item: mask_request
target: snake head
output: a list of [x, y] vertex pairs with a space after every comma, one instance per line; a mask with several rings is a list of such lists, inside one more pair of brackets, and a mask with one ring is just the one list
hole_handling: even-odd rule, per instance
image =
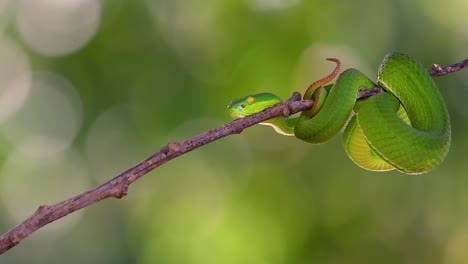
[[267, 108], [272, 106], [282, 100], [279, 97], [273, 94], [269, 93], [258, 93], [260, 94], [249, 95], [242, 98], [231, 101], [227, 107], [230, 115], [233, 119], [237, 119], [260, 112]]

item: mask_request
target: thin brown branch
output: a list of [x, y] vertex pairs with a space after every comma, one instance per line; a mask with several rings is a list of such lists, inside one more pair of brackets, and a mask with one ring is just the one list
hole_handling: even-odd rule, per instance
[[[230, 135], [241, 133], [244, 129], [269, 119], [280, 116], [287, 117], [295, 113], [309, 109], [313, 104], [313, 100], [301, 100], [301, 95], [296, 92], [287, 100], [279, 103], [257, 114], [233, 121], [180, 142], [171, 142], [147, 158], [108, 181], [92, 189], [53, 205], [41, 205], [34, 214], [12, 229], [0, 236], [0, 255], [20, 243], [25, 238], [42, 227], [67, 215], [104, 199], [112, 197], [117, 198], [121, 198], [127, 195], [129, 185], [144, 175], [165, 163], [177, 157], [214, 141]], [[468, 59], [461, 62], [453, 64], [446, 67], [433, 66], [427, 70], [435, 78], [468, 67]], [[374, 88], [362, 91], [357, 95], [357, 99], [364, 98], [374, 95], [383, 91], [379, 86]]]
[[144, 175], [163, 164], [181, 155], [226, 136], [241, 133], [243, 129], [274, 117], [281, 116], [287, 117], [292, 114], [305, 110], [311, 107], [313, 103], [311, 100], [301, 101], [301, 95], [295, 91], [291, 98], [276, 105], [263, 112], [242, 119], [236, 120], [183, 141], [169, 143], [158, 151], [110, 180], [92, 189], [63, 201], [54, 205], [41, 205], [33, 215], [0, 237], [0, 254], [3, 253], [16, 245], [25, 238], [38, 229], [52, 222], [78, 210], [104, 199], [112, 197], [121, 198], [126, 195], [129, 185]]
[[468, 59], [465, 59], [465, 60], [449, 65], [445, 67], [442, 67], [438, 64], [434, 64], [429, 68], [427, 69], [429, 73], [432, 77], [438, 77], [451, 73], [456, 72], [468, 67]]

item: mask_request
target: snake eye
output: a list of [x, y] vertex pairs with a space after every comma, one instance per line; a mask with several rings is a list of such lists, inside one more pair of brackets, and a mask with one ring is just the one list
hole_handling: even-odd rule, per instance
[[247, 103], [250, 105], [254, 103], [255, 99], [252, 97], [250, 97], [247, 99]]

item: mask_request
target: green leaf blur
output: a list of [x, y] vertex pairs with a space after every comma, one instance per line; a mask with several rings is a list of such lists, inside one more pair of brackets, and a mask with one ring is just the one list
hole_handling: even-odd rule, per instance
[[[0, 0], [0, 232], [5, 232], [30, 215], [41, 204], [52, 204], [86, 190], [109, 179], [171, 141], [181, 140], [230, 121], [226, 106], [233, 99], [259, 92], [271, 92], [286, 98], [294, 91], [303, 92], [309, 84], [330, 71], [334, 65], [324, 60], [328, 57], [340, 58], [345, 68], [354, 67], [371, 76], [376, 76], [378, 66], [384, 55], [392, 51], [407, 53], [429, 67], [433, 62], [445, 65], [468, 58], [468, 32], [463, 21], [468, 5], [465, 0], [369, 1], [244, 0], [240, 1], [216, 0], [56, 1]], [[280, 136], [268, 127], [256, 126], [180, 157], [150, 173], [130, 187], [128, 196], [121, 200], [106, 200], [49, 225], [0, 257], [0, 263], [125, 263], [203, 264], [370, 263], [468, 263], [468, 221], [468, 163], [467, 119], [468, 73], [464, 71], [435, 79], [449, 109], [452, 125], [452, 147], [445, 161], [433, 172], [420, 176], [409, 176], [396, 172], [378, 173], [361, 170], [346, 157], [339, 136], [324, 145], [310, 145], [291, 137]]]

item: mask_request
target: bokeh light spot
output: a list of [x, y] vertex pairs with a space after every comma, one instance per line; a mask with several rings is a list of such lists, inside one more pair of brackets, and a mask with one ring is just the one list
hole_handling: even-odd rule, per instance
[[17, 4], [16, 23], [18, 32], [30, 48], [43, 55], [50, 56], [63, 56], [71, 53], [83, 47], [94, 35], [98, 28], [101, 8], [100, 1], [90, 0], [69, 0], [65, 1], [57, 0], [38, 0], [34, 1], [26, 0], [22, 0]]
[[128, 107], [121, 105], [110, 108], [99, 115], [90, 128], [86, 140], [86, 152], [94, 177], [101, 179], [107, 179], [129, 167], [146, 155], [144, 143], [140, 141], [136, 132], [135, 126], [132, 122]]
[[447, 29], [451, 29], [458, 24], [462, 25], [464, 23], [460, 23], [460, 18], [466, 16], [466, 12], [468, 9], [468, 2], [464, 0], [457, 0], [447, 1], [443, 3], [443, 8], [439, 5], [437, 0], [419, 0], [417, 4], [418, 4], [418, 11], [422, 12], [432, 20], [439, 25], [444, 25]]
[[277, 219], [266, 214], [257, 208], [237, 208], [230, 217], [226, 217], [213, 232], [202, 237], [195, 238], [192, 243], [192, 251], [193, 263], [205, 263], [209, 264], [222, 263], [247, 263], [266, 263], [282, 263], [285, 256], [285, 252], [286, 248], [284, 231], [281, 225], [277, 223]]
[[228, 78], [224, 65], [220, 63], [220, 59], [228, 52], [232, 45], [228, 40], [229, 33], [225, 31], [224, 27], [217, 22], [223, 18], [225, 5], [224, 1], [210, 0], [206, 0], [202, 1], [198, 0], [190, 1], [180, 0], [158, 1], [147, 0], [146, 2], [150, 13], [163, 38], [177, 54], [183, 65], [193, 77], [208, 83], [221, 83]]
[[24, 105], [1, 127], [8, 142], [24, 153], [35, 156], [45, 156], [59, 153], [69, 147], [75, 138], [81, 125], [82, 117], [82, 108], [81, 101], [73, 86], [59, 75], [48, 72], [34, 72], [32, 79], [32, 86]]
[[29, 91], [31, 84], [31, 65], [25, 53], [12, 41], [6, 38], [0, 37], [0, 123], [3, 123], [7, 119], [23, 104]]
[[446, 254], [444, 263], [448, 264], [467, 263], [468, 261], [468, 251], [466, 250], [466, 246], [468, 242], [468, 226], [466, 223], [464, 226], [460, 226], [453, 234], [449, 239], [446, 245]]
[[[12, 153], [6, 161], [0, 173], [0, 197], [7, 211], [12, 218], [13, 223], [21, 221], [32, 214], [37, 209], [39, 205], [50, 205], [58, 202], [74, 194], [84, 191], [88, 187], [87, 180], [87, 166], [83, 161], [82, 156], [71, 148], [70, 151], [59, 156], [49, 157], [33, 157], [25, 155], [19, 151]], [[82, 213], [78, 212], [59, 221], [47, 227], [46, 232], [41, 232], [41, 234], [48, 236], [58, 235], [69, 229], [80, 217]]]
[[275, 10], [280, 10], [289, 8], [298, 5], [300, 2], [300, 0], [250, 0], [249, 2], [252, 8], [262, 11]]
[[11, 12], [11, 10], [13, 6], [13, 1], [9, 0], [0, 0], [0, 34], [6, 26], [10, 21], [13, 12]]
[[297, 65], [296, 67], [292, 86], [294, 90], [305, 91], [306, 89], [312, 82], [322, 78], [330, 73], [335, 66], [335, 64], [324, 59], [326, 58], [338, 58], [342, 64], [341, 69], [354, 68], [358, 69], [368, 76], [372, 79], [376, 79], [377, 70], [372, 71], [363, 58], [358, 53], [348, 46], [340, 44], [334, 44], [316, 43], [306, 48], [301, 54], [298, 59]]

